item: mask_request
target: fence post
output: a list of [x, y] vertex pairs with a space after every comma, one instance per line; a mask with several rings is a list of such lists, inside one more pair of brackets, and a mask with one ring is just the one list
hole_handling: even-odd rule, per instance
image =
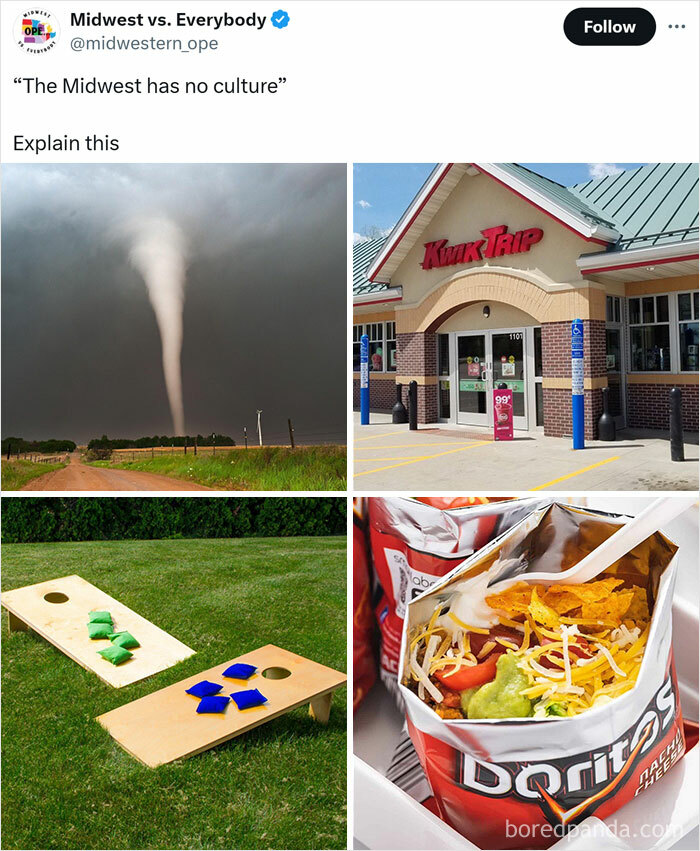
[[295, 449], [294, 432], [294, 430], [292, 426], [291, 419], [288, 419], [288, 424], [290, 441], [292, 450], [293, 449]]

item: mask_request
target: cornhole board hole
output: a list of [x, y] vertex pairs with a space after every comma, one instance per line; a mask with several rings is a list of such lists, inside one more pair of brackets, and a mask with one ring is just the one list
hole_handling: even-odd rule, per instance
[[[216, 746], [307, 703], [312, 717], [325, 724], [328, 720], [333, 691], [345, 684], [347, 678], [344, 674], [273, 645], [266, 645], [99, 716], [97, 720], [126, 751], [146, 765], [153, 767], [197, 754]], [[263, 705], [239, 711], [232, 699], [221, 714], [197, 714], [198, 699], [185, 691], [200, 680], [208, 680], [224, 686], [218, 694], [227, 696], [234, 692], [257, 687], [268, 700]], [[258, 672], [246, 681], [223, 677], [221, 673], [237, 661], [257, 666]]]
[[[79, 664], [113, 687], [118, 688], [131, 684], [168, 668], [192, 655], [196, 652], [78, 575], [72, 575], [4, 592], [0, 597], [0, 603], [8, 610], [10, 631], [32, 629]], [[116, 666], [100, 656], [97, 651], [111, 646], [108, 640], [90, 640], [87, 627], [88, 613], [92, 610], [106, 610], [111, 613], [115, 631], [129, 630], [140, 643], [129, 660]]]

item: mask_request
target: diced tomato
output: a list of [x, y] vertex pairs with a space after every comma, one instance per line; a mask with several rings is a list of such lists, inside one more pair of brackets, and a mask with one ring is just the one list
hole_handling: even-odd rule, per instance
[[494, 679], [496, 675], [496, 663], [501, 653], [493, 652], [482, 662], [474, 666], [461, 667], [454, 674], [455, 668], [446, 668], [436, 672], [434, 676], [439, 680], [442, 685], [455, 692], [460, 692], [466, 689], [482, 685]]
[[[500, 637], [519, 647], [521, 646], [523, 639], [523, 634], [516, 630], [505, 626], [498, 625], [490, 630], [488, 635], [477, 633], [469, 633], [470, 646], [471, 652], [478, 656], [486, 642], [494, 641], [496, 637]], [[492, 652], [504, 652], [508, 649], [498, 642]]]
[[[571, 636], [568, 645], [570, 656], [574, 656], [587, 659], [593, 655], [590, 651], [590, 646], [588, 641], [581, 636]], [[552, 651], [551, 655], [562, 661], [562, 666], [548, 658], [544, 654], [540, 656], [538, 661], [543, 667], [560, 670], [563, 666], [563, 655], [560, 649]], [[544, 636], [541, 643], [543, 646], [547, 644], [554, 643], [554, 640]]]

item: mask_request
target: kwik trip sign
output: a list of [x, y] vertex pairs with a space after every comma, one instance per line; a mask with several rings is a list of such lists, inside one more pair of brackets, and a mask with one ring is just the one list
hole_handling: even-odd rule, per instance
[[492, 258], [528, 252], [531, 247], [542, 240], [544, 231], [540, 228], [529, 228], [512, 233], [508, 231], [507, 224], [481, 230], [482, 239], [448, 246], [448, 239], [443, 239], [426, 243], [424, 257], [421, 265], [424, 270], [440, 267], [470, 263]]

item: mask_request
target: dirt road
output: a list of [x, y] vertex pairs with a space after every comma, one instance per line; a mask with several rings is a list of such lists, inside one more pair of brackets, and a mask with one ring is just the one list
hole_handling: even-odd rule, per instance
[[80, 454], [76, 452], [71, 455], [69, 465], [62, 469], [48, 473], [30, 481], [20, 490], [25, 491], [189, 491], [212, 490], [204, 486], [156, 474], [134, 471], [100, 468], [87, 465], [81, 462]]

